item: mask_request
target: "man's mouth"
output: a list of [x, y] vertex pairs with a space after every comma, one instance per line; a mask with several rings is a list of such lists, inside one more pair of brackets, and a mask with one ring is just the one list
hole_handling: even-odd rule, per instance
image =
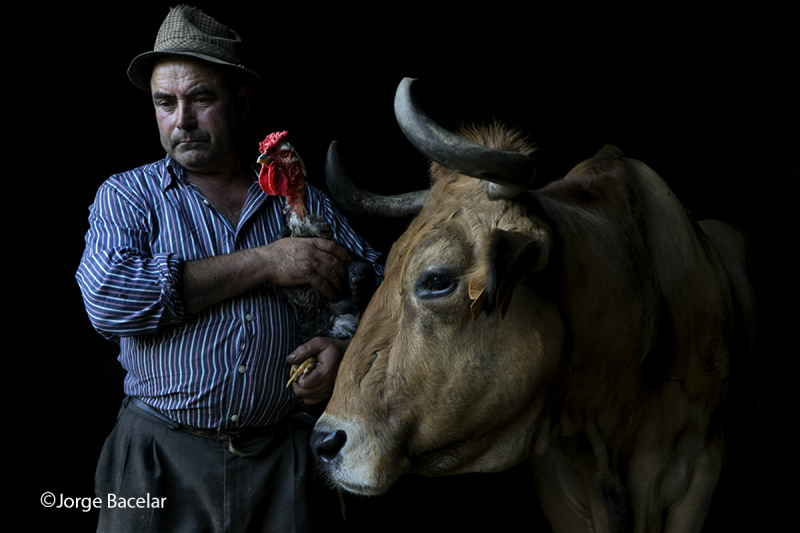
[[205, 136], [201, 137], [197, 137], [179, 138], [174, 141], [174, 146], [179, 146], [183, 145], [186, 146], [209, 142], [209, 139]]

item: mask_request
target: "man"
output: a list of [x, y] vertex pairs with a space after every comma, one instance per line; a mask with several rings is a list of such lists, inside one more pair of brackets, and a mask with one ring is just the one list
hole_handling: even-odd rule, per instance
[[[254, 73], [240, 64], [238, 35], [194, 7], [180, 6], [171, 10], [159, 31], [154, 50], [136, 57], [129, 67], [129, 79], [152, 94], [161, 141], [167, 155], [163, 160], [109, 178], [100, 188], [90, 211], [90, 227], [77, 277], [91, 321], [100, 334], [119, 343], [126, 397], [115, 428], [104, 445], [97, 471], [97, 490], [104, 503], [100, 518], [99, 531], [308, 531], [320, 514], [313, 464], [307, 453], [307, 441], [313, 422], [303, 407], [327, 400], [347, 341], [315, 338], [300, 346], [293, 311], [273, 293], [273, 286], [309, 284], [333, 299], [342, 285], [346, 262], [357, 255], [374, 263], [377, 253], [357, 237], [328, 199], [308, 184], [308, 209], [330, 220], [340, 244], [321, 239], [274, 239], [284, 222], [282, 199], [266, 196], [258, 185], [251, 155], [243, 157], [239, 127], [252, 105]], [[321, 364], [289, 389], [285, 388], [289, 353], [295, 363], [314, 355]]]

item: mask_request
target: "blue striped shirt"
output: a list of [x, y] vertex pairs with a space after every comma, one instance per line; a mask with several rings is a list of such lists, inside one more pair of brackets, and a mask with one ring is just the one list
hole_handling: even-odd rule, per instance
[[[293, 309], [277, 297], [269, 284], [262, 284], [245, 293], [190, 316], [186, 312], [179, 293], [183, 263], [271, 243], [285, 223], [283, 198], [266, 196], [256, 182], [249, 188], [237, 229], [203, 197], [198, 188], [184, 178], [183, 169], [168, 156], [161, 161], [110, 177], [99, 189], [90, 211], [86, 248], [76, 275], [90, 320], [97, 331], [120, 344], [119, 361], [127, 372], [124, 382], [125, 394], [139, 397], [174, 420], [191, 427], [228, 430], [263, 426], [276, 422], [298, 406], [299, 401], [285, 385], [288, 369], [284, 358], [300, 343]], [[374, 262], [379, 255], [355, 233], [327, 197], [307, 183], [307, 209], [331, 221], [338, 242], [358, 256]], [[382, 268], [376, 264], [377, 273], [382, 276]]]

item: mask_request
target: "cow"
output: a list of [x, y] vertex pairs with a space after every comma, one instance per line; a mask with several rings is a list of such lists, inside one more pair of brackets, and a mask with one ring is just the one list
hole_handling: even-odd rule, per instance
[[[418, 213], [389, 251], [384, 281], [369, 304], [341, 364], [332, 397], [311, 438], [312, 448], [327, 475], [336, 486], [359, 495], [383, 495], [405, 472], [431, 476], [476, 472], [497, 472], [528, 462], [545, 515], [555, 532], [700, 532], [720, 476], [725, 452], [723, 420], [731, 357], [753, 349], [754, 300], [744, 263], [744, 240], [730, 226], [716, 221], [695, 222], [662, 179], [651, 168], [608, 145], [560, 179], [533, 190], [537, 154], [516, 131], [502, 125], [474, 126], [455, 134], [443, 129], [421, 110], [411, 91], [412, 80], [404, 79], [397, 90], [395, 109], [399, 124], [413, 145], [431, 159], [431, 189], [407, 195], [398, 203]], [[349, 209], [378, 204], [381, 197], [357, 190], [337, 165], [338, 156], [332, 144], [329, 175], [331, 193]]]

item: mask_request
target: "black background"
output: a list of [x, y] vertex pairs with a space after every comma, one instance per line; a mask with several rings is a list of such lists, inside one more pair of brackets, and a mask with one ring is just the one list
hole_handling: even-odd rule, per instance
[[[788, 365], [798, 350], [786, 342], [797, 315], [792, 248], [797, 244], [794, 210], [798, 179], [797, 45], [789, 31], [787, 13], [767, 10], [685, 11], [668, 7], [648, 11], [549, 7], [533, 3], [493, 3], [480, 9], [438, 8], [432, 3], [350, 9], [335, 7], [313, 8], [303, 3], [259, 5], [232, 2], [195, 4], [238, 31], [251, 46], [250, 62], [266, 79], [259, 136], [280, 129], [289, 130], [308, 167], [310, 181], [324, 188], [324, 154], [331, 140], [339, 140], [344, 163], [364, 186], [387, 193], [425, 187], [426, 162], [409, 146], [396, 126], [391, 105], [395, 89], [402, 77], [416, 77], [419, 98], [432, 117], [449, 128], [463, 121], [503, 120], [521, 129], [541, 147], [542, 176], [558, 177], [609, 142], [658, 171], [697, 218], [716, 217], [731, 221], [747, 234], [762, 307], [760, 353], [734, 367], [730, 460], [708, 528], [714, 531], [776, 524], [789, 513], [780, 495], [797, 492], [792, 479], [787, 493], [784, 480], [793, 468], [790, 424], [796, 421]], [[6, 280], [11, 289], [10, 356], [13, 360], [6, 389], [6, 461], [24, 467], [10, 479], [23, 478], [19, 507], [35, 522], [92, 531], [97, 515], [74, 509], [44, 509], [38, 502], [43, 491], [74, 497], [91, 497], [95, 463], [104, 438], [113, 425], [121, 394], [115, 346], [94, 333], [86, 317], [74, 276], [82, 251], [88, 208], [100, 183], [111, 174], [162, 158], [149, 97], [126, 79], [127, 64], [137, 54], [151, 48], [169, 4], [153, 2], [77, 12], [66, 5], [8, 20], [24, 49], [11, 51], [6, 83], [7, 127], [17, 127], [6, 161], [23, 161], [22, 166], [6, 165], [10, 209], [5, 222], [13, 237]], [[521, 470], [506, 473], [425, 480], [409, 478], [371, 507], [356, 503], [350, 519], [365, 530], [496, 530], [536, 519], [536, 505]], [[355, 219], [357, 229], [384, 252], [402, 230], [402, 225]]]

